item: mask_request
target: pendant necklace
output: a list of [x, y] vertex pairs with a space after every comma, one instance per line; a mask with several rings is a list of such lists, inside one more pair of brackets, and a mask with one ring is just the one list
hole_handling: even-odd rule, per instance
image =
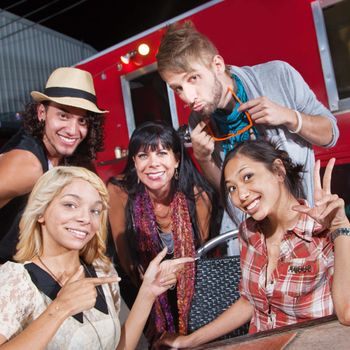
[[[112, 312], [109, 309], [107, 301], [107, 299], [105, 296], [105, 300], [108, 312], [112, 321], [113, 327], [113, 336], [114, 334], [113, 343], [117, 345], [119, 344], [116, 344], [116, 335], [117, 331], [116, 326], [114, 320], [112, 316]], [[82, 260], [80, 260], [81, 264], [83, 265], [84, 269], [87, 273], [90, 278], [95, 278], [91, 274], [84, 261]], [[101, 340], [95, 327], [94, 326], [86, 316], [85, 314], [85, 317], [94, 329], [99, 338], [101, 349], [103, 349]], [[103, 299], [103, 296], [99, 289], [96, 287], [97, 292]], [[102, 285], [101, 288], [103, 288]]]
[[47, 271], [51, 276], [60, 286], [62, 288], [63, 286], [59, 279], [56, 276], [43, 261], [40, 257], [41, 256], [37, 256], [37, 257], [40, 262], [45, 268]]

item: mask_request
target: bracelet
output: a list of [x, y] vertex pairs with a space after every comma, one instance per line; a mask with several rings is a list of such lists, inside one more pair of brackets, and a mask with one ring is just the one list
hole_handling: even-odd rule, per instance
[[350, 228], [348, 227], [344, 227], [346, 228], [339, 228], [330, 233], [330, 237], [333, 244], [335, 240], [338, 236], [350, 236]]
[[296, 110], [293, 111], [296, 113], [297, 117], [297, 128], [293, 131], [289, 129], [288, 129], [290, 133], [299, 133], [302, 127], [302, 118], [300, 112]]

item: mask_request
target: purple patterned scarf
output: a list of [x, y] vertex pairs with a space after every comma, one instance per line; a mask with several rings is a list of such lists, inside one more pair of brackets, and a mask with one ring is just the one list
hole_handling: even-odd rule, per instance
[[[133, 211], [134, 222], [137, 233], [137, 245], [142, 267], [146, 270], [150, 262], [162, 249], [159, 238], [156, 219], [148, 192], [138, 193], [134, 202]], [[184, 194], [180, 192], [176, 192], [170, 205], [172, 230], [174, 242], [174, 258], [184, 257], [186, 256], [195, 257], [195, 249], [191, 221], [186, 198]], [[186, 264], [182, 272], [178, 274], [177, 293], [177, 302], [179, 317], [179, 330], [180, 334], [187, 334], [188, 316], [194, 291], [195, 268], [194, 264]], [[167, 293], [164, 293], [157, 298], [152, 310], [152, 318], [155, 324], [157, 333], [161, 334], [165, 331], [172, 333], [175, 332], [174, 320], [169, 303]]]

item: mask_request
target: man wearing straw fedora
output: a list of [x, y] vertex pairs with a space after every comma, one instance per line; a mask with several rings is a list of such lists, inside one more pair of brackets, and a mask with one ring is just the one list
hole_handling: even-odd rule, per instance
[[18, 238], [18, 224], [28, 196], [37, 180], [41, 175], [49, 169], [58, 165], [77, 165], [91, 167], [91, 161], [102, 148], [103, 144], [103, 114], [108, 112], [97, 107], [96, 96], [91, 73], [75, 68], [65, 67], [56, 69], [49, 77], [44, 92], [32, 91], [31, 95], [34, 101], [28, 104], [23, 115], [23, 128], [4, 145], [0, 151], [0, 221], [1, 225], [0, 234], [0, 263], [10, 260], [14, 254]]

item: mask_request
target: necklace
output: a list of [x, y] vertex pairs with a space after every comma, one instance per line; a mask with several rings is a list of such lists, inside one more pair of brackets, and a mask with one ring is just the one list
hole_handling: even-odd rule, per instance
[[43, 261], [40, 257], [41, 256], [37, 256], [37, 257], [40, 262], [51, 276], [60, 286], [61, 287], [63, 286], [59, 279], [56, 276], [51, 270]]
[[160, 212], [157, 208], [156, 210], [156, 206], [153, 203], [153, 209], [157, 224], [157, 225], [161, 231], [165, 232], [169, 232], [172, 231], [172, 227], [171, 206], [169, 205], [166, 209], [165, 213], [161, 213], [164, 215], [160, 215]]
[[166, 209], [165, 215], [159, 215], [159, 210], [156, 210], [156, 206], [153, 202], [153, 208], [156, 221], [156, 225], [157, 233], [161, 243], [162, 247], [163, 248], [167, 247], [167, 254], [171, 256], [174, 252], [174, 243], [172, 231], [172, 224], [171, 205], [167, 206]]
[[[62, 289], [63, 286], [59, 279], [56, 276], [51, 270], [43, 261], [39, 255], [37, 255], [37, 257], [40, 262], [51, 276], [59, 285]], [[83, 318], [85, 318], [91, 326], [93, 329], [97, 337], [100, 347], [101, 350], [103, 350], [103, 347], [101, 339], [95, 327], [91, 321], [88, 318], [84, 312], [82, 312]], [[84, 267], [85, 272], [87, 272], [90, 277], [92, 277], [84, 262], [82, 260], [81, 262]], [[115, 332], [116, 331], [114, 323], [114, 321], [112, 320], [114, 328]], [[95, 287], [98, 293], [100, 293], [98, 289]], [[106, 301], [107, 307], [108, 309], [108, 305]], [[114, 339], [114, 344], [115, 342], [115, 337]]]
[[[115, 323], [112, 316], [112, 312], [110, 311], [108, 307], [107, 298], [105, 298], [106, 300], [107, 309], [112, 321], [113, 327], [113, 343], [117, 345], [119, 344], [116, 344], [116, 335], [117, 331]], [[98, 333], [96, 329], [90, 320], [83, 314], [92, 327], [94, 329], [97, 336], [98, 337], [101, 348], [102, 349], [103, 349], [102, 344], [102, 342]], [[95, 277], [93, 276], [92, 276], [84, 261], [82, 259], [81, 261], [82, 266], [83, 264], [84, 269], [91, 278]], [[97, 292], [102, 298], [103, 296], [101, 292], [100, 292], [99, 288], [96, 287]]]
[[163, 221], [159, 220], [156, 216], [156, 222], [157, 226], [161, 232], [171, 232], [172, 230], [172, 221], [170, 217], [170, 219], [166, 221]]

